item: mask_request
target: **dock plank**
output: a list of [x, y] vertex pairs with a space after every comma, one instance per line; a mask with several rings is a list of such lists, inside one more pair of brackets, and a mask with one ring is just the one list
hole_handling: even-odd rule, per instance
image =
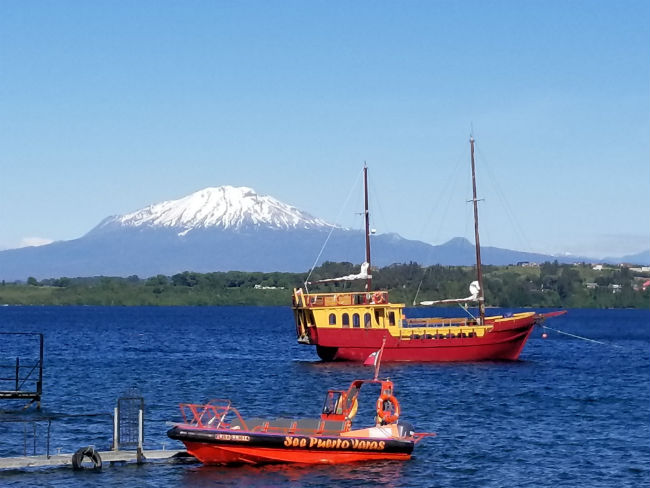
[[[6, 457], [0, 459], [0, 469], [17, 469], [34, 467], [63, 466], [71, 465], [73, 453], [67, 454], [60, 454], [48, 456], [44, 455], [32, 456]], [[137, 451], [121, 451], [98, 451], [103, 464], [117, 462], [137, 462]], [[181, 455], [186, 454], [186, 451], [178, 450], [143, 450], [144, 462], [151, 461], [163, 461]]]

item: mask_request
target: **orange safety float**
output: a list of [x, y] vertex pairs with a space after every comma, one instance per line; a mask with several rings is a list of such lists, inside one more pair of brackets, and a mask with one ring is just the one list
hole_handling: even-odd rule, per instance
[[[394, 423], [399, 419], [400, 411], [400, 407], [398, 402], [394, 395], [389, 395], [385, 393], [381, 393], [383, 394], [378, 398], [376, 406], [377, 414], [380, 419], [384, 422], [388, 424]], [[393, 407], [393, 411], [385, 409], [385, 405], [388, 401]]]
[[379, 292], [375, 292], [372, 297], [374, 303], [378, 304], [382, 304], [385, 303], [385, 298], [383, 293]]

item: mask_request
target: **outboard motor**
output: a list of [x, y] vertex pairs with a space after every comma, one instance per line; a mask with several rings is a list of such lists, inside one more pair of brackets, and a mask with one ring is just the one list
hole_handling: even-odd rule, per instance
[[399, 430], [399, 435], [403, 437], [412, 437], [415, 432], [415, 430], [412, 424], [408, 422], [406, 422], [399, 420], [397, 424], [397, 426]]

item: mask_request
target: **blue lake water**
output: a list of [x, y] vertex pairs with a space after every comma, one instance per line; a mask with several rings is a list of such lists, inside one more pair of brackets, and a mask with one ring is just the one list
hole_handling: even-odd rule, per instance
[[[190, 487], [247, 486], [534, 487], [646, 487], [650, 481], [650, 312], [646, 310], [570, 310], [567, 315], [548, 321], [548, 326], [605, 343], [590, 342], [549, 331], [548, 339], [541, 339], [542, 329], [535, 330], [519, 361], [449, 364], [404, 363], [383, 365], [381, 374], [394, 380], [403, 418], [420, 430], [439, 434], [417, 444], [412, 460], [330, 466], [223, 467], [162, 463], [105, 467], [101, 473], [73, 472], [69, 467], [0, 472], [0, 486], [50, 486], [54, 487], [117, 486], [123, 487], [172, 486]], [[201, 402], [211, 398], [230, 398], [245, 416], [317, 416], [327, 388], [346, 388], [354, 378], [371, 377], [371, 369], [358, 364], [320, 363], [313, 348], [296, 344], [291, 310], [287, 307], [177, 307], [161, 308], [81, 307], [0, 307], [0, 331], [43, 332], [45, 339], [43, 414], [111, 413], [119, 396], [135, 385], [145, 398], [145, 449], [180, 449], [183, 445], [166, 437], [167, 421], [179, 420], [178, 402]], [[53, 422], [50, 451], [72, 452], [86, 444], [107, 450], [111, 442], [111, 418], [103, 416]], [[37, 445], [25, 445], [23, 425], [0, 423], [0, 456], [45, 451], [43, 425], [38, 424]], [[15, 361], [15, 352], [0, 345], [0, 363]], [[34, 408], [19, 414], [26, 419], [37, 414]], [[0, 411], [14, 404], [2, 402]]]

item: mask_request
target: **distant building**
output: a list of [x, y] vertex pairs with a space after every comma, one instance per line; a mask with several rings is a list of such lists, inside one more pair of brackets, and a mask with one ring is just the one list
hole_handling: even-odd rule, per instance
[[254, 285], [254, 289], [268, 290], [277, 289], [285, 289], [285, 287], [268, 286], [264, 286], [259, 284], [255, 284], [257, 285]]
[[598, 271], [602, 271], [603, 269], [603, 265], [601, 264], [597, 264], [592, 267], [593, 270]]
[[618, 284], [610, 284], [607, 288], [611, 290], [613, 294], [620, 293], [622, 290], [622, 285]]
[[584, 284], [587, 289], [594, 289], [598, 288], [598, 284], [594, 282], [589, 282]]
[[633, 272], [644, 273], [650, 272], [650, 266], [644, 266], [640, 267], [631, 267], [630, 270], [631, 271]]
[[537, 263], [526, 261], [521, 261], [516, 263], [516, 266], [523, 267], [539, 267], [539, 264]]

